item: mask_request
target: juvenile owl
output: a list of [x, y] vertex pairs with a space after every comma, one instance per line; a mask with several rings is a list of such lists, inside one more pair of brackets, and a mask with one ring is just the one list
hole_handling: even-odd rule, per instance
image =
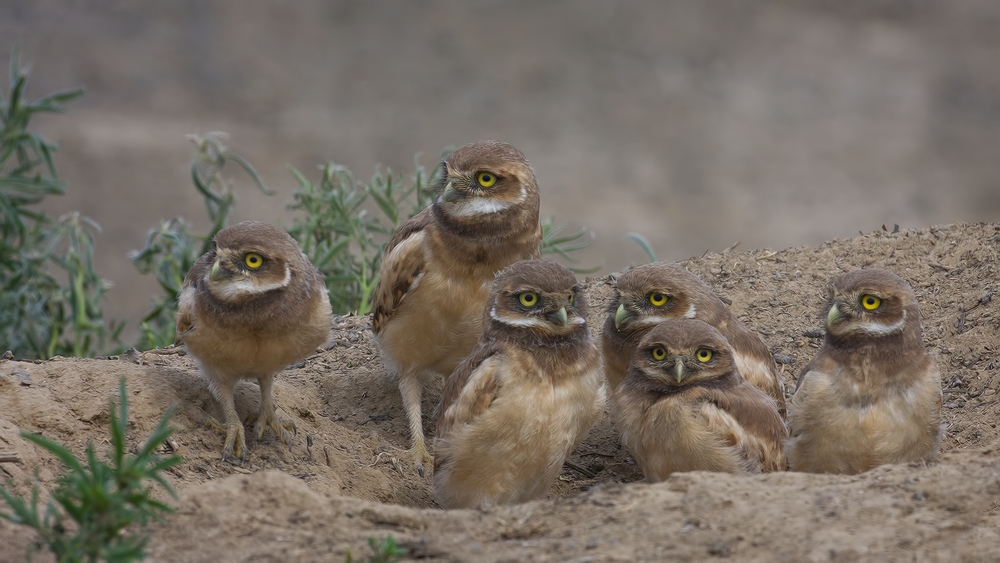
[[616, 297], [609, 306], [607, 318], [601, 336], [606, 376], [612, 390], [624, 379], [637, 345], [650, 328], [667, 319], [678, 318], [696, 318], [713, 326], [726, 338], [733, 351], [733, 362], [740, 375], [754, 386], [771, 396], [777, 403], [780, 412], [784, 413], [785, 405], [783, 386], [772, 355], [764, 342], [741, 323], [710, 287], [680, 265], [658, 262], [630, 268], [617, 278]]
[[783, 444], [787, 434], [774, 400], [745, 381], [738, 373], [732, 350], [722, 334], [707, 323], [694, 319], [668, 319], [652, 328], [641, 340], [635, 352], [626, 379], [613, 391], [614, 412], [623, 443], [633, 456], [648, 482], [661, 482], [674, 472], [695, 471], [699, 470], [745, 474], [784, 470], [786, 466]]
[[500, 272], [492, 286], [485, 312], [487, 327], [475, 348], [448, 378], [438, 410], [434, 450], [435, 459], [434, 490], [441, 505], [448, 508], [517, 503], [544, 497], [567, 457], [602, 414], [606, 399], [599, 354], [586, 323], [586, 302], [573, 274], [562, 266], [542, 259], [518, 262]]
[[421, 414], [421, 377], [427, 374], [446, 376], [471, 352], [482, 333], [482, 311], [496, 272], [519, 260], [538, 257], [541, 238], [538, 191], [532, 169], [520, 151], [508, 144], [495, 141], [478, 141], [455, 150], [443, 163], [444, 172], [433, 204], [395, 230], [387, 246], [374, 295], [372, 325], [388, 371], [397, 376], [413, 443], [410, 452], [420, 474], [433, 461], [425, 446]]
[[924, 347], [921, 330], [921, 316], [916, 298], [911, 288], [902, 278], [886, 270], [870, 268], [839, 275], [831, 281], [826, 319], [826, 336], [823, 345], [803, 370], [789, 404], [789, 426], [791, 436], [786, 446], [790, 467], [794, 471], [856, 474], [883, 464], [929, 460], [937, 455], [942, 437], [941, 417], [942, 397], [939, 371]]
[[285, 231], [267, 223], [247, 221], [219, 231], [209, 252], [200, 257], [185, 278], [179, 300], [177, 320], [177, 339], [197, 361], [212, 393], [223, 409], [226, 438], [223, 450], [223, 459], [244, 461], [247, 453], [244, 428], [234, 407], [233, 390], [240, 379], [256, 379], [260, 387], [261, 402], [258, 414], [250, 416], [257, 439], [268, 427], [290, 448], [294, 422], [277, 416], [272, 391], [273, 378], [276, 372], [314, 352], [329, 336], [332, 318], [327, 291], [322, 276]]

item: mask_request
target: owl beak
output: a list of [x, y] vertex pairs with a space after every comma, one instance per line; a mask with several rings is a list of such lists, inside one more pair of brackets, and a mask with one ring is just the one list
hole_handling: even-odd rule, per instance
[[462, 197], [462, 193], [458, 190], [453, 187], [453, 182], [449, 181], [446, 185], [443, 192], [441, 196], [441, 202], [454, 202]]
[[553, 314], [554, 319], [558, 324], [562, 326], [566, 326], [568, 322], [568, 316], [565, 307], [563, 307]]
[[675, 362], [674, 371], [678, 385], [683, 379], [686, 374], [686, 370], [684, 362], [682, 357], [675, 357]]
[[829, 311], [827, 317], [827, 326], [830, 327], [835, 325], [841, 322], [845, 317], [841, 312], [839, 307], [840, 303], [839, 301], [833, 303], [833, 305]]
[[230, 272], [221, 266], [221, 259], [216, 259], [213, 264], [210, 273], [209, 279], [214, 282], [217, 282], [223, 279], [230, 277]]
[[616, 329], [620, 330], [622, 325], [630, 321], [632, 317], [631, 313], [625, 308], [624, 304], [620, 304], [618, 308], [615, 315], [615, 325]]

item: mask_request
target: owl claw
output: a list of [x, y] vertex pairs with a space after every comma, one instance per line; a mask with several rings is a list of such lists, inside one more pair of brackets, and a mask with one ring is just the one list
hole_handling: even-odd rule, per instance
[[406, 452], [410, 454], [418, 473], [421, 478], [425, 478], [426, 472], [425, 474], [426, 468], [433, 468], [434, 460], [427, 450], [423, 443], [419, 443], [414, 445], [411, 449]]
[[291, 449], [292, 445], [292, 440], [290, 432], [298, 433], [294, 422], [290, 419], [277, 416], [274, 410], [266, 410], [262, 409], [259, 413], [250, 415], [247, 419], [247, 423], [253, 423], [255, 437], [259, 440], [263, 435], [265, 429], [270, 428], [281, 441]]
[[207, 426], [211, 427], [224, 434], [226, 438], [222, 455], [222, 460], [236, 465], [240, 465], [247, 460], [247, 452], [244, 426], [237, 420], [224, 425], [210, 417], [204, 422]]

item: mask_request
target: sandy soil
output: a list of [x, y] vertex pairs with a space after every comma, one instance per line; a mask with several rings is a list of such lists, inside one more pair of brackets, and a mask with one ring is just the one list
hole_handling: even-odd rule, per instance
[[[1000, 559], [1000, 433], [997, 429], [1000, 352], [1000, 314], [995, 296], [1000, 278], [1000, 223], [937, 226], [921, 230], [883, 231], [809, 248], [708, 254], [682, 263], [730, 300], [738, 317], [762, 336], [781, 363], [789, 387], [820, 343], [822, 294], [830, 276], [867, 265], [892, 269], [911, 283], [922, 307], [926, 345], [942, 369], [947, 434], [939, 462], [926, 465], [884, 466], [857, 477], [781, 473], [748, 478], [709, 473], [678, 474], [658, 485], [645, 485], [606, 416], [571, 457], [597, 477], [564, 470], [545, 501], [478, 511], [437, 509], [429, 486], [400, 455], [409, 437], [396, 385], [387, 379], [366, 318], [338, 317], [329, 349], [282, 373], [275, 384], [277, 402], [299, 427], [291, 452], [269, 435], [251, 447], [248, 463], [238, 467], [219, 461], [222, 437], [203, 424], [206, 417], [221, 415], [189, 356], [147, 354], [140, 365], [127, 358], [89, 359], [58, 358], [45, 362], [0, 361], [0, 451], [18, 452], [19, 463], [0, 463], [0, 477], [25, 494], [35, 482], [45, 491], [61, 472], [58, 461], [21, 439], [18, 431], [39, 432], [81, 453], [89, 439], [101, 445], [107, 438], [107, 404], [121, 376], [127, 378], [131, 410], [130, 443], [142, 443], [168, 405], [176, 405], [176, 442], [185, 462], [167, 478], [179, 494], [175, 515], [155, 527], [149, 550], [154, 561], [342, 561], [349, 550], [357, 557], [368, 554], [366, 538], [392, 535], [409, 549], [409, 557], [440, 561], [681, 561], [726, 558], [742, 561], [979, 561]], [[0, 521], [0, 561], [20, 561], [31, 534]], [[599, 331], [601, 311], [611, 292], [608, 278], [588, 279], [592, 328]], [[243, 414], [257, 408], [258, 389], [246, 381], [237, 389], [237, 410]], [[423, 412], [432, 413], [438, 391], [427, 392]]]

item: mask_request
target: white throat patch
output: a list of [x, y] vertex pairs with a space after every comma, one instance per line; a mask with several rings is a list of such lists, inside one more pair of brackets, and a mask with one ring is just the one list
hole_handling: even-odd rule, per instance
[[[559, 325], [554, 325], [542, 318], [532, 317], [506, 317], [499, 314], [495, 306], [490, 312], [491, 318], [507, 325], [524, 328], [530, 327], [537, 328], [547, 328]], [[566, 327], [569, 327], [586, 323], [584, 318], [574, 315], [568, 319]]]
[[448, 211], [449, 214], [456, 217], [466, 217], [484, 215], [490, 214], [505, 210], [523, 203], [527, 197], [527, 190], [522, 186], [518, 197], [513, 200], [504, 200], [479, 197], [470, 199], [454, 204]]
[[869, 334], [875, 336], [882, 336], [891, 334], [902, 331], [904, 327], [906, 319], [906, 312], [904, 309], [902, 317], [899, 321], [890, 325], [867, 321], [846, 323], [837, 327], [837, 330], [831, 330], [836, 334], [863, 333]]
[[291, 280], [291, 272], [290, 267], [286, 265], [284, 278], [277, 282], [259, 285], [254, 283], [251, 279], [243, 278], [227, 284], [222, 285], [213, 283], [208, 280], [206, 275], [207, 286], [212, 293], [217, 297], [223, 300], [228, 300], [244, 296], [262, 294], [288, 286]]

